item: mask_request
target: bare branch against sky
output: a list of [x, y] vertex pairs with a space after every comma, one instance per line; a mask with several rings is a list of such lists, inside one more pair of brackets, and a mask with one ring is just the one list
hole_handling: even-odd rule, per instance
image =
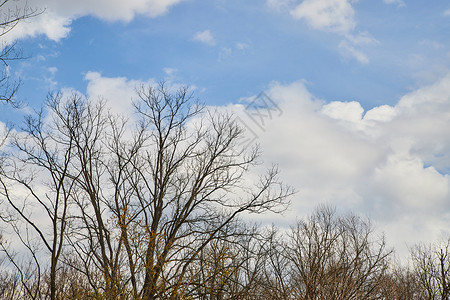
[[[126, 293], [132, 297], [152, 297], [159, 292], [220, 296], [224, 287], [235, 295], [245, 295], [250, 290], [269, 293], [260, 283], [268, 265], [279, 278], [273, 281], [273, 289], [286, 296], [293, 294], [279, 265], [290, 265], [295, 257], [282, 252], [283, 238], [294, 249], [293, 237], [304, 235], [321, 205], [333, 206], [342, 231], [362, 233], [340, 219], [348, 212], [371, 222], [379, 246], [362, 251], [363, 255], [387, 253], [393, 246], [398, 263], [388, 255], [394, 267], [375, 276], [394, 292], [390, 295], [417, 295], [423, 280], [434, 281], [433, 293], [447, 294], [445, 249], [439, 245], [450, 238], [450, 5], [447, 1], [355, 0], [272, 0], [260, 1], [114, 0], [108, 1], [0, 0], [0, 149], [1, 153], [0, 200], [0, 264], [8, 272], [0, 279], [13, 289], [4, 289], [4, 293], [23, 293], [31, 297], [57, 298], [69, 288], [75, 296], [90, 291], [93, 297]], [[432, 279], [423, 277], [424, 261], [441, 273]], [[78, 278], [79, 286], [65, 287], [63, 277]], [[296, 190], [286, 208], [285, 196]], [[431, 249], [438, 254], [426, 257], [424, 249]], [[266, 253], [273, 253], [272, 266]]]

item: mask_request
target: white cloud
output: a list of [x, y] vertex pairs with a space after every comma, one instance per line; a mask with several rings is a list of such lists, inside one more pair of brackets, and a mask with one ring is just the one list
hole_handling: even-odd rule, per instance
[[55, 75], [58, 70], [57, 67], [49, 67], [48, 70], [51, 74], [51, 75]]
[[246, 43], [238, 42], [240, 43], [236, 43], [236, 47], [237, 49], [242, 51], [248, 49], [250, 46]]
[[344, 57], [347, 57], [356, 59], [359, 63], [364, 64], [368, 64], [370, 61], [368, 57], [362, 52], [346, 41], [344, 39], [339, 45], [339, 49]]
[[193, 38], [194, 40], [206, 44], [210, 46], [214, 46], [215, 44], [215, 40], [210, 30], [205, 30], [196, 33]]
[[401, 6], [405, 6], [405, 5], [404, 1], [400, 0], [382, 0], [385, 2], [383, 3], [390, 4], [396, 4], [400, 7]]
[[231, 56], [233, 52], [232, 48], [226, 47], [222, 47], [218, 55], [218, 61], [222, 61], [226, 59]]
[[[345, 102], [335, 101], [328, 103], [312, 96], [301, 80], [288, 85], [273, 83], [265, 93], [276, 106], [268, 113], [264, 114], [266, 119], [262, 127], [256, 125], [244, 110], [244, 105], [230, 105], [231, 108], [251, 131], [247, 131], [251, 138], [256, 138], [264, 152], [262, 158], [267, 165], [279, 163], [282, 181], [294, 186], [300, 192], [292, 198], [292, 209], [278, 221], [274, 215], [270, 215], [270, 222], [292, 223], [298, 215], [303, 215], [319, 204], [325, 202], [333, 204], [344, 210], [348, 209], [370, 216], [378, 228], [386, 230], [389, 242], [399, 250], [401, 255], [407, 254], [406, 246], [420, 241], [429, 242], [449, 233], [450, 221], [450, 178], [447, 174], [450, 169], [450, 74], [434, 84], [421, 88], [402, 97], [395, 106], [381, 105], [366, 112], [358, 101]], [[122, 77], [108, 78], [96, 72], [88, 72], [85, 77], [87, 81], [87, 94], [90, 98], [103, 97], [114, 112], [128, 112], [132, 110], [131, 101], [135, 96], [135, 87], [141, 84], [156, 84], [153, 80], [133, 80]], [[262, 216], [257, 220], [265, 222]]]
[[111, 110], [112, 113], [130, 115], [133, 111], [132, 101], [136, 98], [136, 88], [142, 85], [156, 85], [155, 81], [151, 80], [146, 81], [136, 80], [130, 80], [124, 77], [103, 77], [99, 72], [88, 72], [85, 76], [85, 78], [88, 82], [86, 90], [87, 97], [94, 99], [101, 98], [107, 101], [108, 106]]
[[32, 20], [19, 22], [17, 26], [6, 35], [4, 36], [5, 42], [9, 43], [15, 40], [26, 37], [34, 37], [38, 35], [46, 35], [50, 40], [58, 41], [62, 38], [66, 37], [70, 31], [70, 25], [73, 20], [71, 17], [62, 16], [57, 13], [48, 9], [41, 14], [37, 16], [32, 18]]
[[388, 156], [384, 164], [376, 168], [374, 172], [374, 186], [378, 191], [378, 196], [397, 201], [398, 203], [407, 207], [417, 207], [421, 209], [426, 209], [443, 206], [449, 194], [449, 176], [438, 173], [434, 167], [424, 167], [422, 158], [405, 153], [397, 152]]
[[379, 43], [376, 39], [367, 32], [361, 32], [357, 34], [348, 34], [345, 36], [347, 41], [348, 41], [355, 45], [364, 45], [375, 44]]
[[438, 41], [434, 40], [425, 39], [420, 41], [419, 44], [425, 47], [430, 48], [437, 50], [444, 48], [444, 45]]
[[164, 73], [168, 76], [172, 76], [179, 70], [172, 68], [163, 68]]
[[35, 36], [41, 34], [46, 35], [49, 39], [57, 41], [67, 36], [70, 31], [70, 26], [73, 20], [83, 16], [90, 15], [94, 16], [103, 20], [112, 21], [120, 21], [129, 22], [138, 14], [154, 17], [161, 15], [167, 12], [170, 7], [182, 1], [183, 0], [130, 0], [126, 1], [118, 0], [98, 0], [94, 1], [84, 0], [73, 1], [69, 0], [21, 0], [8, 2], [9, 7], [1, 7], [4, 9], [28, 6], [29, 8], [41, 10], [44, 9], [43, 13], [34, 18], [29, 22], [22, 22], [7, 35], [8, 41], [28, 36]]
[[8, 144], [7, 141], [8, 143], [7, 137], [8, 139], [8, 132], [9, 130], [5, 123], [4, 124], [1, 120], [0, 122], [0, 150], [4, 150], [2, 149]]
[[49, 90], [54, 90], [57, 86], [57, 82], [55, 79], [55, 75], [58, 71], [59, 70], [55, 67], [48, 67], [47, 70], [49, 74], [48, 76], [44, 75], [44, 81], [45, 81], [47, 85]]
[[[327, 202], [342, 208], [360, 212], [371, 217], [379, 228], [386, 230], [389, 240], [404, 256], [407, 252], [405, 245], [411, 245], [419, 241], [430, 242], [442, 237], [443, 232], [449, 234], [450, 220], [450, 175], [450, 125], [450, 74], [434, 84], [421, 88], [402, 97], [395, 106], [381, 105], [366, 112], [358, 101], [326, 103], [312, 96], [301, 81], [286, 85], [274, 83], [266, 93], [281, 109], [283, 115], [274, 114], [267, 119], [263, 131], [242, 113], [245, 124], [252, 128], [264, 152], [263, 159], [267, 164], [279, 163], [282, 179], [295, 187], [299, 192], [292, 200], [292, 218], [306, 213], [320, 203]], [[415, 232], [414, 236], [404, 234], [408, 232]], [[235, 106], [237, 111], [242, 110], [242, 106]]]
[[266, 3], [269, 8], [274, 9], [279, 11], [287, 8], [291, 6], [291, 4], [295, 2], [295, 0], [267, 0]]
[[[343, 37], [343, 39], [339, 44], [338, 48], [343, 56], [348, 58], [355, 59], [362, 64], [369, 64], [369, 58], [364, 54], [360, 48], [364, 45], [376, 44], [379, 42], [367, 32], [359, 32], [356, 30], [357, 24], [355, 17], [355, 11], [352, 4], [358, 0], [303, 0], [301, 3], [293, 7], [290, 4], [290, 15], [296, 19], [304, 20], [312, 29], [334, 33]], [[267, 4], [272, 6], [279, 1], [268, 1]]]
[[445, 15], [443, 16], [450, 16], [450, 9], [446, 9], [448, 10], [445, 10], [443, 14]]
[[306, 23], [314, 29], [336, 32], [341, 34], [345, 34], [353, 30], [356, 25], [354, 18], [354, 11], [352, 6], [348, 0], [305, 0], [291, 11], [291, 15], [297, 19], [304, 19]]
[[[158, 86], [158, 82], [152, 78], [144, 80], [129, 79], [125, 77], [106, 77], [98, 72], [88, 71], [84, 78], [87, 82], [86, 92], [86, 96], [91, 99], [101, 99], [105, 100], [110, 111], [115, 114], [122, 114], [126, 116], [133, 115], [134, 111], [133, 101], [137, 100], [137, 95], [136, 91], [141, 87], [146, 87], [150, 86], [154, 87]], [[164, 79], [165, 85], [169, 90], [174, 91], [185, 86], [184, 84], [175, 82], [174, 73], [178, 70], [169, 68], [164, 68], [163, 71], [167, 74]], [[196, 89], [195, 85], [190, 87], [191, 92]]]
[[353, 122], [357, 122], [361, 120], [364, 110], [360, 103], [355, 101], [350, 102], [346, 102], [334, 101], [322, 107], [322, 113], [323, 113], [335, 119], [339, 119]]
[[375, 107], [372, 109], [366, 112], [364, 116], [364, 120], [369, 121], [377, 121], [386, 122], [390, 121], [395, 117], [397, 113], [395, 109], [391, 106], [387, 105], [380, 105], [382, 106]]

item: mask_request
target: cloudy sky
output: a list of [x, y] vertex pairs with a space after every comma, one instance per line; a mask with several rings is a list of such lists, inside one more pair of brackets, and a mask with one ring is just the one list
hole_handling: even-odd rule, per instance
[[[162, 81], [191, 86], [197, 97], [210, 106], [226, 107], [238, 114], [254, 140], [261, 144], [265, 164], [279, 163], [283, 180], [298, 189], [290, 210], [284, 217], [269, 216], [264, 220], [287, 225], [321, 203], [331, 203], [343, 211], [350, 210], [371, 217], [377, 228], [384, 230], [391, 245], [404, 252], [407, 246], [419, 241], [429, 242], [449, 238], [450, 231], [450, 1], [398, 0], [124, 0], [28, 0], [28, 6], [41, 10], [42, 14], [18, 25], [2, 42], [18, 41], [28, 59], [11, 64], [8, 70], [13, 77], [21, 77], [22, 83], [18, 98], [28, 105], [21, 111], [1, 107], [0, 122], [17, 123], [26, 111], [41, 106], [49, 91], [75, 89], [93, 98], [104, 96], [115, 111], [128, 111], [136, 84]], [[257, 101], [269, 103], [270, 109], [252, 117], [252, 101], [262, 92]], [[14, 7], [24, 1], [10, 1]]]

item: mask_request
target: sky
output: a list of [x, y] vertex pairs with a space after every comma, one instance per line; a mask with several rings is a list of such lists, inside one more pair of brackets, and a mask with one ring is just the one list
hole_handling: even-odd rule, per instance
[[[21, 23], [3, 38], [4, 43], [17, 42], [27, 59], [10, 63], [8, 70], [13, 78], [20, 78], [22, 82], [17, 98], [25, 104], [21, 110], [0, 106], [0, 123], [18, 125], [25, 114], [42, 106], [49, 92], [77, 90], [91, 98], [104, 97], [115, 112], [129, 113], [136, 85], [165, 81], [173, 85], [188, 85], [197, 97], [208, 106], [232, 110], [246, 128], [250, 140], [262, 145], [264, 165], [279, 164], [281, 179], [299, 191], [291, 200], [291, 208], [282, 216], [270, 215], [255, 217], [256, 221], [289, 226], [323, 202], [333, 205], [341, 211], [351, 211], [371, 218], [376, 228], [386, 234], [389, 245], [395, 247], [401, 256], [416, 242], [434, 242], [450, 238], [450, 1], [400, 0], [123, 0], [27, 0], [28, 6], [42, 12], [38, 16]], [[10, 5], [21, 7], [25, 0], [10, 1]]]

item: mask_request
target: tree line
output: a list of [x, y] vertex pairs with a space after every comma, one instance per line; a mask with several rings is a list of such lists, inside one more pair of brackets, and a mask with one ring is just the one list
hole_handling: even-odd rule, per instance
[[450, 259], [448, 243], [440, 247], [420, 245], [411, 248], [412, 265], [404, 268], [396, 263], [393, 250], [387, 246], [384, 237], [375, 233], [370, 221], [353, 214], [339, 215], [332, 207], [322, 206], [308, 217], [300, 220], [288, 230], [251, 224], [243, 220], [242, 214], [259, 214], [270, 211], [281, 212], [287, 208], [294, 190], [277, 179], [277, 167], [272, 167], [256, 178], [253, 171], [258, 162], [259, 148], [241, 148], [243, 131], [230, 114], [207, 109], [194, 100], [187, 87], [174, 91], [160, 83], [157, 87], [139, 87], [134, 105], [137, 114], [128, 117], [110, 114], [105, 102], [89, 100], [79, 94], [65, 95], [58, 93], [49, 96], [45, 107], [26, 118], [21, 130], [9, 131], [4, 142], [0, 164], [0, 299], [448, 299], [450, 291], [449, 278]]

